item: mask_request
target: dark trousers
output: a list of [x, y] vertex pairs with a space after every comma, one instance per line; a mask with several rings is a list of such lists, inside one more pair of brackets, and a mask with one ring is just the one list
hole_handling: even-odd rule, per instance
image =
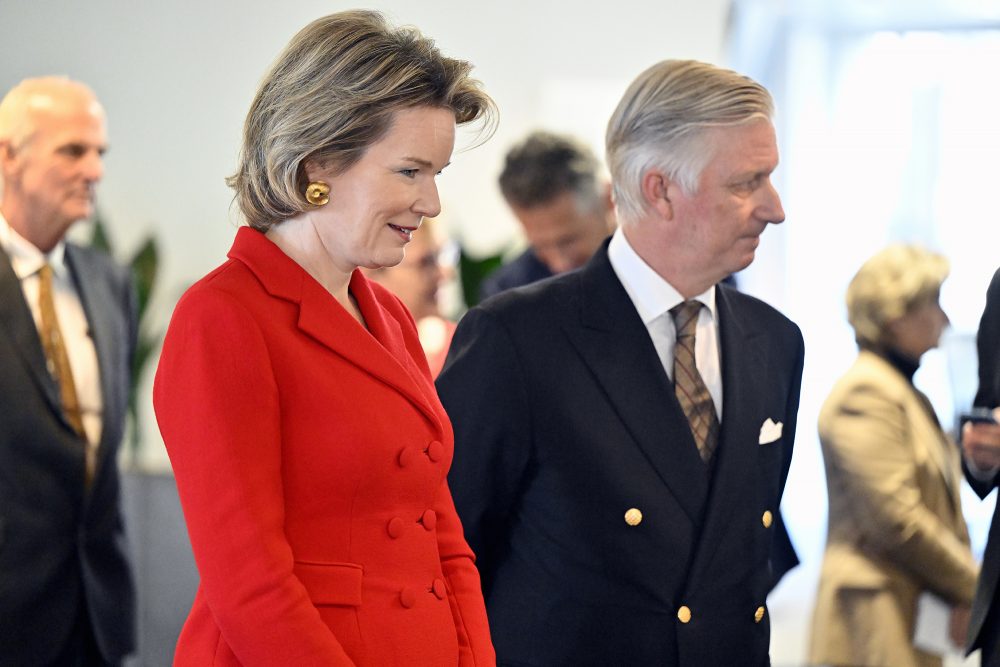
[[60, 653], [59, 657], [52, 663], [50, 667], [120, 667], [120, 662], [110, 662], [104, 658], [97, 644], [90, 618], [84, 601], [81, 597], [81, 603], [75, 626], [64, 649]]

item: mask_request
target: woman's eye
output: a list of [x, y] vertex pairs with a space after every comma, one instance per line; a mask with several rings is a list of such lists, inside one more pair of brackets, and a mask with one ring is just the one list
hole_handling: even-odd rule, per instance
[[409, 178], [413, 178], [416, 176], [418, 169], [402, 169], [399, 173]]

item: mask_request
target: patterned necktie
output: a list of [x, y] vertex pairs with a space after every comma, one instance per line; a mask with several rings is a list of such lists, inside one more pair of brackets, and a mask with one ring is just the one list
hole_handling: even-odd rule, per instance
[[39, 306], [41, 323], [39, 334], [49, 371], [59, 386], [61, 402], [65, 416], [80, 437], [86, 440], [81, 411], [66, 347], [59, 326], [54, 304], [52, 289], [52, 267], [47, 263], [39, 270]]
[[688, 300], [669, 310], [674, 322], [676, 333], [673, 373], [676, 396], [686, 416], [703, 462], [709, 463], [717, 446], [719, 425], [712, 398], [696, 366], [695, 359], [695, 335], [699, 313], [702, 305], [699, 301]]

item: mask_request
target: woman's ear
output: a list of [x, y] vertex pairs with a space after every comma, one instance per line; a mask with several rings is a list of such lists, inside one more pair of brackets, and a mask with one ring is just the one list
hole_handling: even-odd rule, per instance
[[641, 190], [644, 201], [649, 209], [656, 211], [659, 216], [670, 220], [673, 216], [673, 208], [669, 196], [670, 179], [659, 170], [651, 169], [642, 175]]
[[322, 165], [314, 159], [311, 158], [304, 161], [302, 164], [303, 171], [306, 177], [307, 182], [310, 182], [324, 180], [324, 175]]
[[880, 343], [893, 346], [899, 341], [902, 330], [907, 326], [902, 317], [898, 317], [887, 321], [883, 324], [880, 339]]

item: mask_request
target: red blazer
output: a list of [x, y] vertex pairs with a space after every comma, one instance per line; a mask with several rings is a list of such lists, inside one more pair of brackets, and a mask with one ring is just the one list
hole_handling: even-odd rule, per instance
[[155, 381], [153, 405], [173, 467], [202, 583], [176, 648], [174, 665], [323, 665], [494, 665], [495, 661], [474, 556], [465, 541], [446, 481], [453, 454], [453, 429], [438, 399], [410, 315], [392, 294], [355, 272], [349, 285], [369, 327], [367, 332], [309, 275], [260, 232], [241, 227], [226, 262], [187, 291], [171, 319]]

